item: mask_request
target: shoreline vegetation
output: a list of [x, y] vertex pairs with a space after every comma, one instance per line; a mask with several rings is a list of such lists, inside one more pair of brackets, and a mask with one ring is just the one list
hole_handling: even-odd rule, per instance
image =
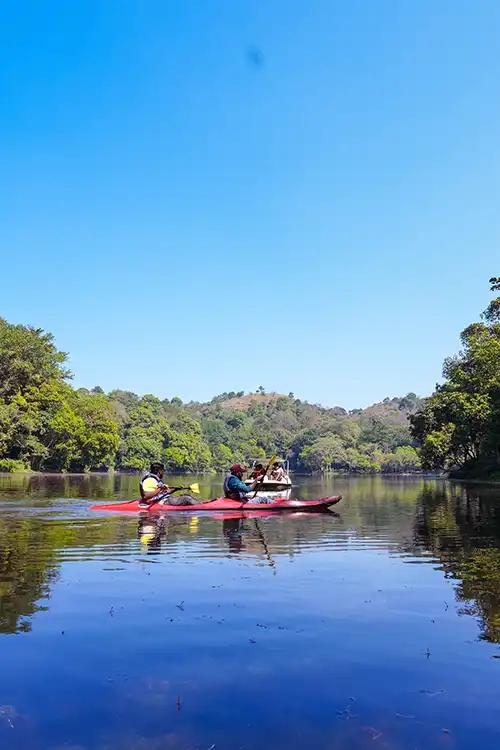
[[[449, 479], [449, 474], [421, 470], [408, 472], [367, 472], [337, 471], [332, 471], [313, 474], [302, 472], [294, 472], [294, 477], [310, 478], [315, 476], [339, 478], [370, 477], [381, 477], [385, 479], [404, 479], [409, 478], [424, 479]], [[140, 476], [140, 470], [107, 469], [83, 471], [37, 471], [26, 468], [10, 471], [0, 471], [0, 477], [15, 474], [26, 476], [63, 477], [80, 477], [127, 476]], [[224, 477], [225, 471], [208, 470], [203, 472], [170, 472], [168, 476], [213, 477], [217, 476]], [[459, 481], [470, 481], [468, 480], [455, 480]]]
[[[493, 485], [500, 484], [500, 479], [494, 479], [464, 478], [451, 473], [427, 471], [423, 470], [403, 473], [388, 473], [378, 472], [364, 473], [345, 471], [331, 471], [327, 473], [322, 473], [321, 476], [329, 476], [341, 478], [357, 477], [361, 476], [370, 477], [378, 477], [397, 480], [411, 478], [429, 480], [447, 480], [467, 484], [489, 484]], [[100, 476], [106, 475], [113, 476], [132, 476], [141, 473], [136, 470], [108, 469], [81, 472], [63, 471], [37, 471], [24, 468], [19, 470], [5, 471], [0, 470], [0, 476], [6, 476], [16, 474], [27, 476], [44, 476], [71, 477]], [[217, 472], [213, 470], [202, 472], [201, 476], [209, 476], [224, 475], [224, 472]], [[200, 476], [200, 473], [196, 474], [192, 472], [171, 472], [171, 474], [181, 476]], [[310, 473], [295, 472], [294, 475], [298, 477], [311, 477]]]
[[[468, 481], [481, 480], [500, 481], [500, 296], [496, 296], [488, 305], [481, 315], [481, 322], [473, 322], [463, 330], [460, 336], [462, 348], [457, 355], [446, 358], [443, 365], [444, 382], [437, 385], [433, 394], [422, 402], [421, 406], [409, 417], [413, 434], [420, 447], [419, 453], [423, 466], [429, 469], [446, 470], [450, 478]], [[489, 280], [491, 292], [500, 292], [500, 277], [493, 277]]]
[[[170, 474], [223, 472], [234, 462], [247, 464], [275, 454], [288, 461], [294, 474], [368, 474], [401, 475], [431, 473], [467, 480], [482, 479], [500, 481], [500, 297], [495, 298], [482, 315], [483, 323], [473, 323], [461, 333], [462, 352], [445, 360], [443, 374], [445, 381], [425, 400], [410, 392], [402, 397], [388, 398], [367, 408], [347, 411], [341, 407], [327, 408], [298, 399], [294, 394], [267, 393], [262, 385], [253, 393], [233, 392], [220, 393], [208, 402], [184, 402], [178, 397], [161, 399], [151, 394], [142, 395], [118, 389], [105, 393], [101, 387], [75, 389], [70, 385], [71, 374], [66, 367], [67, 354], [58, 350], [50, 333], [28, 326], [11, 324], [0, 318], [0, 472], [86, 473], [92, 471], [140, 472], [153, 460], [162, 460]], [[491, 290], [500, 290], [500, 278], [491, 278]]]

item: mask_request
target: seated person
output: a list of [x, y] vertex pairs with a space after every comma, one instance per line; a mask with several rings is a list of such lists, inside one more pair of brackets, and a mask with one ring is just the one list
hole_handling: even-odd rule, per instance
[[[230, 469], [230, 473], [225, 477], [224, 484], [224, 497], [244, 502], [248, 499], [252, 499], [248, 493], [254, 493], [261, 481], [260, 478], [254, 479], [250, 485], [243, 481], [243, 476], [248, 470], [239, 464], [233, 464]], [[268, 498], [260, 498], [255, 502], [267, 502]]]
[[144, 475], [141, 480], [139, 485], [141, 497], [139, 507], [146, 508], [153, 504], [188, 505], [198, 504], [197, 500], [189, 495], [183, 495], [177, 496], [172, 494], [173, 489], [163, 482], [164, 468], [164, 464], [157, 462], [151, 464], [149, 472]]
[[288, 480], [286, 473], [283, 467], [279, 462], [274, 462], [273, 466], [269, 476], [270, 480], [277, 482], [284, 482]]
[[264, 477], [265, 473], [264, 466], [260, 463], [256, 463], [258, 464], [255, 464], [254, 468], [250, 475], [250, 479], [254, 480], [255, 479], [261, 479]]

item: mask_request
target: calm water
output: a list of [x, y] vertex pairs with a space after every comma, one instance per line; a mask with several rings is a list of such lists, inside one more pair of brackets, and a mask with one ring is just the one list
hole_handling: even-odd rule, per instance
[[[0, 747], [15, 750], [164, 750], [399, 749], [407, 750], [445, 748], [486, 750], [500, 747], [500, 488], [466, 487], [436, 481], [366, 479], [298, 480], [297, 494], [304, 497], [342, 493], [345, 499], [335, 513], [237, 520], [190, 514], [142, 521], [136, 516], [90, 513], [89, 500], [135, 496], [135, 477], [1, 477], [0, 482]], [[201, 480], [203, 495], [217, 494], [216, 484]]]

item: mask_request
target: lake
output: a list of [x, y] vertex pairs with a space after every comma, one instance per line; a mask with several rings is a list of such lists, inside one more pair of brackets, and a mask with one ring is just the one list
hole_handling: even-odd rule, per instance
[[[296, 478], [295, 495], [308, 498], [341, 493], [345, 498], [332, 513], [243, 519], [188, 513], [142, 517], [88, 511], [89, 502], [99, 499], [128, 499], [137, 495], [137, 476], [1, 475], [0, 480], [0, 747], [15, 750], [216, 750], [305, 749], [486, 750], [500, 747], [500, 487], [459, 485], [443, 481], [405, 478]], [[219, 494], [221, 478], [200, 478], [202, 497]]]

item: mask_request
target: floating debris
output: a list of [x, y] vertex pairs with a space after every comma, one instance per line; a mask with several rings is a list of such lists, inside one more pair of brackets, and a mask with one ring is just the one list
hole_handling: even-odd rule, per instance
[[366, 727], [362, 727], [362, 731], [368, 733], [372, 736], [370, 737], [372, 741], [375, 741], [379, 739], [383, 736], [383, 733], [375, 728], [370, 726]]
[[443, 689], [434, 691], [427, 689], [421, 689], [419, 692], [422, 694], [426, 695], [429, 697], [434, 697], [438, 695], [444, 694], [445, 691]]
[[14, 706], [10, 705], [0, 705], [0, 718], [4, 719], [11, 729], [14, 729], [14, 719], [18, 717], [17, 711]]
[[[345, 708], [341, 710], [337, 710], [337, 715], [341, 716], [345, 719], [348, 720], [353, 719], [358, 717], [358, 715], [351, 712], [351, 705], [348, 704]], [[349, 696], [348, 700], [349, 700], [351, 704], [355, 702], [355, 698]]]

